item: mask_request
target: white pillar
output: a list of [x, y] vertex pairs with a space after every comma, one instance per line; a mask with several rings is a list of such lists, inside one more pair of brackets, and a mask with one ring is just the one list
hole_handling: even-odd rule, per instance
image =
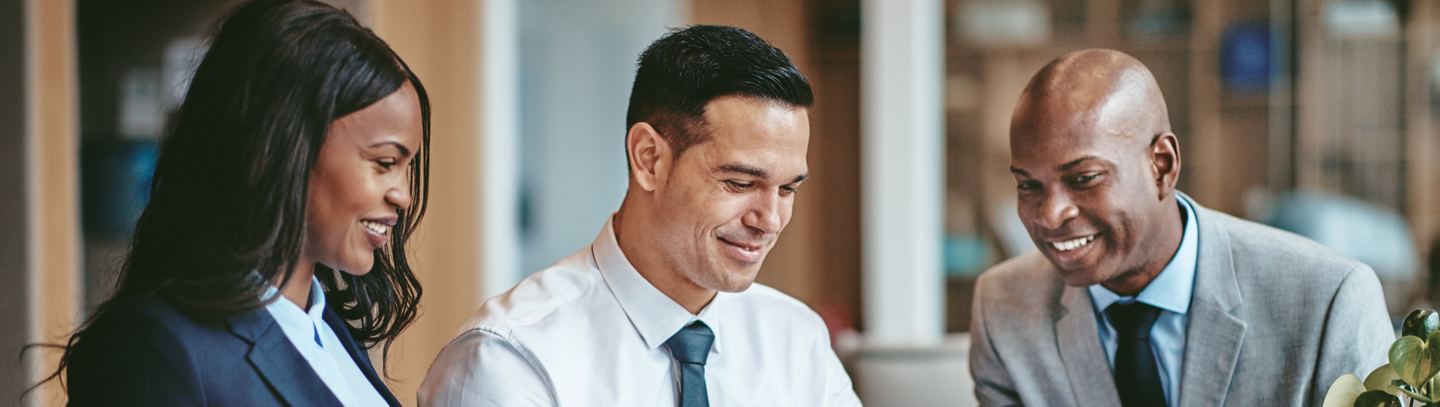
[[519, 17], [517, 0], [487, 0], [483, 2], [482, 65], [483, 130], [482, 135], [482, 223], [485, 228], [483, 233], [484, 297], [488, 298], [506, 292], [519, 281], [519, 179], [520, 155], [518, 143], [519, 131]]
[[943, 110], [943, 4], [938, 0], [862, 0], [861, 106], [862, 110], [862, 240], [864, 311], [867, 343], [872, 346], [929, 346], [942, 341], [944, 280], [942, 259], [944, 175]]

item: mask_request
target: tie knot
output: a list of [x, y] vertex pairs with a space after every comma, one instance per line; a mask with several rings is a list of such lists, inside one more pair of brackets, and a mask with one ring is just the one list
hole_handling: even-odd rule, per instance
[[682, 363], [705, 365], [709, 351], [714, 340], [714, 335], [711, 329], [702, 322], [697, 321], [682, 329], [666, 341], [665, 345], [670, 351], [675, 359]]
[[1145, 303], [1137, 301], [1128, 304], [1114, 303], [1107, 308], [1105, 312], [1115, 330], [1119, 338], [1142, 340], [1148, 340], [1151, 329], [1156, 321], [1161, 310]]

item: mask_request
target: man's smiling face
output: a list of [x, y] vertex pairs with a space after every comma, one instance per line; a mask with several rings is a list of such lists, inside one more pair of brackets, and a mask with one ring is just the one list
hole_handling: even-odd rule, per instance
[[729, 96], [715, 99], [707, 104], [704, 115], [709, 140], [690, 147], [676, 158], [663, 186], [655, 190], [667, 224], [655, 233], [661, 234], [662, 254], [669, 266], [700, 286], [717, 291], [738, 292], [747, 289], [753, 282], [765, 257], [790, 219], [796, 190], [808, 174], [806, 161], [809, 133], [807, 109], [749, 97]]
[[1068, 286], [1084, 286], [1121, 280], [1127, 276], [1162, 265], [1174, 253], [1164, 253], [1164, 206], [1150, 158], [1149, 134], [1137, 129], [1123, 114], [1113, 114], [1129, 104], [1112, 99], [1074, 113], [1064, 107], [1039, 103], [1017, 109], [1011, 135], [1012, 173], [1017, 183], [1018, 213], [1036, 246], [1056, 267]]

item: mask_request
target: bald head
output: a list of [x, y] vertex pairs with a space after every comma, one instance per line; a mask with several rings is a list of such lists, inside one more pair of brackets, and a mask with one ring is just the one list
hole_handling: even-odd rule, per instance
[[1056, 59], [1040, 70], [1027, 86], [1012, 117], [1011, 133], [1012, 139], [1039, 136], [1079, 137], [1087, 134], [1049, 134], [1057, 127], [1100, 129], [1121, 131], [1117, 134], [1088, 134], [1092, 136], [1113, 136], [1133, 138], [1132, 142], [1150, 143], [1155, 136], [1171, 131], [1166, 106], [1159, 88], [1151, 72], [1141, 63], [1129, 55], [1113, 50], [1091, 49], [1067, 54]]
[[1137, 60], [1120, 52], [1108, 50], [1085, 50], [1062, 56], [1044, 67], [1027, 86], [1011, 119], [1011, 171], [1017, 183], [1017, 211], [1032, 238], [1068, 285], [1079, 287], [1100, 284], [1120, 295], [1135, 295], [1159, 273], [1178, 248], [1183, 225], [1173, 192], [1181, 169], [1178, 142], [1170, 127], [1164, 101], [1153, 75]]

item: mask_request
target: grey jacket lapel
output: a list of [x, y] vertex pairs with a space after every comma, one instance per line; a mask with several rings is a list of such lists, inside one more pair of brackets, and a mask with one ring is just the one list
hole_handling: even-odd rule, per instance
[[1246, 329], [1246, 322], [1232, 313], [1243, 303], [1235, 274], [1228, 231], [1214, 219], [1215, 213], [1196, 204], [1197, 223], [1199, 227], [1199, 254], [1194, 292], [1190, 309], [1179, 403], [1181, 407], [1214, 406], [1223, 405], [1232, 381]]
[[1119, 406], [1120, 402], [1109, 364], [1099, 339], [1095, 315], [1088, 291], [1084, 288], [1070, 287], [1066, 286], [1060, 302], [1065, 309], [1056, 322], [1056, 334], [1061, 355], [1078, 406]]
[[273, 318], [264, 308], [240, 314], [229, 320], [231, 331], [252, 345], [246, 357], [258, 373], [286, 404], [293, 406], [326, 406], [343, 407], [339, 401], [290, 342]]

